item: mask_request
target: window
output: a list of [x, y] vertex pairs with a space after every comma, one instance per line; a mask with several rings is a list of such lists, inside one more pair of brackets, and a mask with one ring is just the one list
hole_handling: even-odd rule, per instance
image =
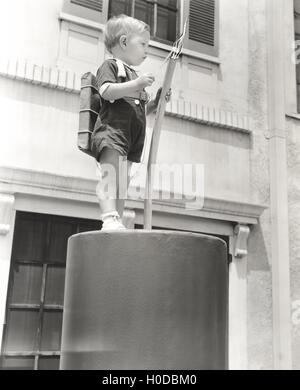
[[2, 348], [2, 369], [26, 369], [30, 370], [59, 369], [61, 335], [64, 291], [65, 270], [67, 247], [67, 241], [70, 236], [81, 231], [100, 230], [99, 221], [83, 220], [56, 216], [18, 212], [16, 219], [16, 225], [14, 236], [5, 326], [4, 330]]
[[158, 41], [169, 44], [175, 41], [180, 34], [181, 26], [180, 20], [184, 20], [189, 16], [188, 36], [184, 48], [214, 56], [218, 55], [218, 39], [219, 0], [64, 0], [64, 4], [63, 11], [68, 13], [95, 21], [99, 23], [105, 23], [113, 15], [125, 14], [133, 16], [144, 21], [150, 26], [152, 39]]
[[178, 25], [178, 9], [177, 0], [122, 0], [110, 0], [109, 7], [108, 18], [121, 14], [125, 14], [132, 16], [145, 22], [150, 26], [150, 33], [152, 38], [164, 42], [171, 42], [175, 41], [178, 35], [177, 27]]
[[[299, 53], [300, 41], [300, 0], [294, 0], [294, 13], [295, 29], [295, 33], [296, 49]], [[296, 62], [296, 68], [297, 98], [297, 112], [300, 113], [300, 63], [298, 63], [300, 61], [300, 57], [298, 53], [298, 55], [296, 58], [297, 64]]]

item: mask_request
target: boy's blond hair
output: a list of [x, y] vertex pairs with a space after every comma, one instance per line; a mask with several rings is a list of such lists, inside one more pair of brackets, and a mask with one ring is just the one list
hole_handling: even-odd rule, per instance
[[150, 32], [150, 28], [149, 25], [140, 20], [130, 17], [126, 15], [122, 14], [122, 15], [111, 17], [113, 18], [109, 19], [105, 27], [104, 34], [104, 42], [106, 47], [109, 52], [111, 52], [112, 48], [118, 44], [119, 40], [122, 35], [129, 35], [133, 33], [142, 33], [146, 31]]

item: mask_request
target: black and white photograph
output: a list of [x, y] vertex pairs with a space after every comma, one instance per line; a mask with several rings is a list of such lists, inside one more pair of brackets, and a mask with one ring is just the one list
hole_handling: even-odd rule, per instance
[[2, 373], [42, 371], [98, 373], [97, 384], [127, 386], [167, 384], [199, 385], [204, 372], [300, 371], [300, 0], [1, 0], [0, 28], [0, 369]]

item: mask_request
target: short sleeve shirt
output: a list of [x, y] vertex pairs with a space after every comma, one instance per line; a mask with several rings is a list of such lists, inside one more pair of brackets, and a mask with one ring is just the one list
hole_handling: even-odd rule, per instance
[[117, 83], [130, 81], [135, 79], [138, 77], [134, 69], [123, 63], [122, 61], [113, 59], [108, 59], [110, 60], [106, 60], [98, 70], [97, 74], [97, 78], [98, 88], [100, 92], [100, 95], [102, 95], [101, 90], [104, 91], [103, 88], [105, 84], [112, 83]]
[[[97, 85], [99, 92], [106, 83], [118, 83], [127, 82], [136, 79], [138, 76], [135, 70], [125, 64], [119, 60], [113, 59], [106, 59], [99, 68], [96, 75]], [[130, 105], [132, 115], [138, 111], [138, 120], [141, 120], [141, 109], [144, 116], [145, 116], [145, 104], [141, 101], [139, 105], [135, 105], [133, 101], [125, 97], [114, 101], [108, 101], [102, 98], [101, 93], [101, 107], [99, 115], [102, 123], [106, 123], [113, 124], [106, 121], [111, 121], [112, 117], [122, 120], [128, 118], [130, 113], [128, 111], [128, 102]]]

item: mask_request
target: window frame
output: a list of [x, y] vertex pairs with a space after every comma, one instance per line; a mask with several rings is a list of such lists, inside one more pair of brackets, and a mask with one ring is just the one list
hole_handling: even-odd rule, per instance
[[[181, 30], [180, 22], [181, 18], [180, 19], [181, 11], [181, 0], [177, 0], [176, 17], [176, 30], [174, 40], [172, 41], [161, 38], [155, 35], [155, 33], [157, 30], [158, 7], [158, 4], [159, 0], [151, 0], [150, 3], [153, 3], [154, 7], [154, 14], [153, 18], [154, 24], [153, 30], [154, 28], [154, 35], [151, 35], [150, 39], [155, 42], [156, 42], [172, 46], [173, 43], [180, 34]], [[136, 0], [132, 0], [131, 11], [130, 16], [135, 17], [135, 8], [134, 8]], [[109, 9], [110, 1], [112, 0], [105, 0], [108, 4], [108, 9], [107, 20], [109, 17]], [[163, 8], [167, 8], [169, 7], [161, 6]], [[145, 3], [149, 1], [145, 0]]]
[[[294, 27], [294, 35], [295, 43], [296, 45], [296, 41], [300, 41], [300, 0], [298, 5], [297, 3], [296, 5], [296, 0], [293, 1], [294, 21], [293, 19]], [[296, 97], [296, 113], [300, 115], [300, 63], [298, 64], [295, 63], [295, 77]], [[299, 26], [299, 32], [297, 32], [296, 25], [297, 23]], [[296, 47], [295, 50], [299, 51], [299, 47]], [[298, 60], [299, 62], [299, 57]]]
[[[54, 261], [48, 258], [53, 230], [54, 223], [65, 223], [71, 226], [71, 235], [90, 230], [98, 230], [100, 222], [97, 220], [91, 220], [54, 215], [42, 214], [29, 212], [17, 211], [13, 241], [13, 246], [10, 265], [8, 289], [6, 304], [5, 320], [2, 337], [0, 369], [5, 369], [4, 363], [4, 359], [9, 358], [33, 358], [33, 367], [28, 369], [35, 370], [39, 370], [40, 361], [44, 358], [60, 358], [61, 350], [48, 350], [42, 349], [42, 334], [44, 322], [44, 313], [52, 313], [59, 312], [63, 315], [63, 304], [58, 304], [46, 303], [46, 294], [47, 272], [50, 267], [66, 268], [66, 261]], [[11, 351], [7, 350], [8, 334], [10, 323], [10, 313], [17, 310], [24, 311], [33, 311], [38, 313], [38, 327], [34, 328], [35, 338], [35, 348], [31, 350], [25, 350]], [[19, 265], [26, 265], [30, 266], [30, 264], [42, 267], [42, 281], [40, 290], [40, 299], [38, 303], [12, 303], [14, 284], [14, 277], [15, 267]], [[43, 255], [41, 260], [33, 259], [21, 259], [17, 258], [17, 246], [14, 244], [19, 236], [19, 223], [23, 221], [42, 222], [43, 231], [42, 238]], [[61, 332], [60, 334], [60, 343], [61, 341]]]

